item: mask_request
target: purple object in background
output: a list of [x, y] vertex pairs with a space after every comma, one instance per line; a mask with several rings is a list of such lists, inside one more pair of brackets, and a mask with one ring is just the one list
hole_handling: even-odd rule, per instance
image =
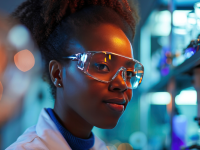
[[170, 57], [171, 56], [171, 52], [169, 51], [169, 47], [162, 47], [162, 50], [158, 65], [157, 66], [158, 69], [160, 70], [161, 76], [165, 76], [169, 74], [170, 70], [170, 63], [168, 63], [168, 55]]
[[182, 115], [177, 115], [179, 116], [174, 116], [173, 120], [173, 124], [172, 139], [172, 150], [179, 150], [181, 146], [187, 145], [186, 144], [186, 137], [187, 125], [187, 121], [186, 117]]
[[189, 58], [196, 53], [196, 47], [190, 47], [185, 50], [185, 54], [184, 55], [187, 60]]
[[168, 75], [170, 70], [169, 67], [164, 67], [166, 68], [162, 68], [161, 71], [161, 75], [164, 76]]

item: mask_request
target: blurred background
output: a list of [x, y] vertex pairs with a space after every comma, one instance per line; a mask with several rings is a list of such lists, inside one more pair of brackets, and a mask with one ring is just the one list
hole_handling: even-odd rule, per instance
[[[145, 70], [143, 81], [141, 85], [138, 89], [133, 91], [133, 98], [127, 108], [116, 127], [110, 130], [104, 130], [97, 128], [92, 129], [100, 138], [106, 142], [108, 149], [113, 150], [177, 150], [199, 145], [199, 136], [200, 132], [199, 128], [200, 106], [198, 109], [198, 102], [200, 99], [200, 54], [199, 50], [200, 38], [200, 1], [196, 0], [139, 0], [139, 9], [141, 20], [137, 28], [134, 44], [134, 53], [135, 59], [139, 60], [144, 66]], [[40, 72], [40, 57], [35, 46], [29, 47], [30, 57], [29, 62], [32, 58], [32, 64], [29, 64], [29, 68], [24, 70], [20, 69], [27, 75], [20, 76], [24, 87], [29, 87], [16, 94], [16, 101], [7, 103], [4, 102], [6, 98], [1, 95], [6, 92], [6, 88], [0, 83], [0, 116], [4, 116], [5, 120], [0, 120], [0, 149], [4, 149], [14, 142], [28, 127], [36, 124], [40, 112], [42, 108], [53, 108], [54, 102], [47, 83], [43, 82]], [[6, 14], [13, 12], [24, 0], [0, 0], [0, 11]], [[7, 29], [9, 35], [16, 34], [22, 35], [27, 35], [28, 31], [19, 27], [19, 33], [10, 33], [9, 29], [13, 29], [13, 26]], [[20, 70], [19, 62], [15, 60], [9, 64], [12, 64]], [[16, 49], [13, 53], [14, 58], [19, 57]], [[0, 62], [4, 58], [2, 53], [0, 53]], [[1, 77], [0, 81], [4, 80]], [[128, 0], [132, 3], [134, 1]], [[21, 52], [27, 52], [26, 50]]]

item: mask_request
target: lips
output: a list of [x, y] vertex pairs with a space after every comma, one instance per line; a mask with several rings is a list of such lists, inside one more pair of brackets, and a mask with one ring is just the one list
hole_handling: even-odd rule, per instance
[[111, 99], [103, 101], [105, 104], [106, 102], [106, 104], [111, 110], [119, 112], [123, 112], [125, 108], [125, 103], [126, 103], [125, 99]]

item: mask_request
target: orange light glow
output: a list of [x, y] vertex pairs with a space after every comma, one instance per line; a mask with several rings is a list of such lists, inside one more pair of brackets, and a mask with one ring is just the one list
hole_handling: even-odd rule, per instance
[[139, 85], [142, 81], [142, 78], [141, 76], [139, 83]]
[[5, 49], [1, 44], [0, 47], [0, 74], [1, 76], [4, 71], [6, 67], [7, 60], [7, 56], [5, 50]]
[[33, 54], [28, 50], [23, 50], [19, 52], [14, 56], [14, 60], [15, 64], [19, 70], [23, 71], [24, 72], [28, 71], [29, 70], [34, 66], [35, 62], [35, 60]]
[[118, 46], [125, 45], [125, 42], [119, 38], [117, 37], [113, 37], [113, 40]]
[[123, 143], [119, 145], [117, 150], [133, 150], [132, 146], [130, 144], [126, 143]]
[[111, 55], [109, 53], [109, 60], [111, 60]]
[[107, 62], [106, 56], [105, 58], [105, 62]]
[[143, 74], [145, 72], [141, 70], [138, 70], [134, 72], [135, 74], [140, 73], [138, 74]]
[[170, 92], [171, 99], [170, 102], [167, 106], [167, 111], [170, 115], [172, 111], [172, 96]]
[[106, 146], [108, 150], [110, 150], [109, 146]]
[[177, 57], [181, 56], [181, 53], [177, 53], [175, 54], [176, 56]]
[[3, 92], [3, 86], [1, 82], [0, 83], [0, 100], [1, 100]]

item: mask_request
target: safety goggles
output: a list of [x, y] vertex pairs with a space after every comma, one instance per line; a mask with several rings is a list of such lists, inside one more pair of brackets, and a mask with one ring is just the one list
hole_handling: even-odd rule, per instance
[[86, 51], [88, 52], [74, 54], [74, 55], [66, 57], [62, 57], [68, 59], [69, 59], [73, 61], [77, 61], [77, 67], [86, 74], [96, 80], [104, 83], [108, 83], [112, 81], [120, 74], [125, 83], [128, 89], [135, 89], [141, 84], [143, 77], [144, 72], [144, 68], [142, 64], [136, 60], [132, 58], [126, 57], [125, 56], [114, 53], [103, 51]]

